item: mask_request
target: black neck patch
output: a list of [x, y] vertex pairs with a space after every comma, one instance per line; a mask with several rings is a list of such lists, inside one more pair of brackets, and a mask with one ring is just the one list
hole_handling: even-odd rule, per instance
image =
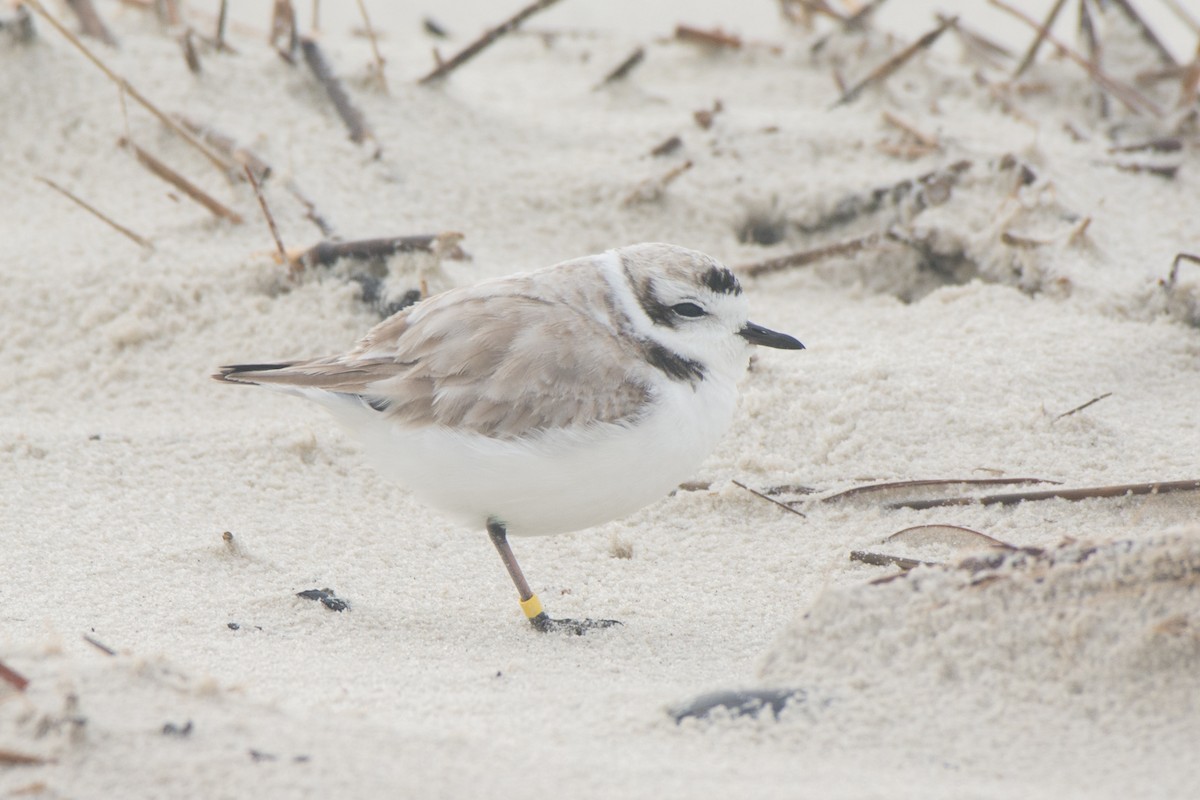
[[643, 340], [642, 344], [644, 353], [649, 363], [673, 379], [681, 381], [685, 380], [694, 385], [705, 377], [706, 371], [702, 364], [682, 356], [657, 343]]
[[716, 293], [736, 295], [742, 294], [742, 289], [737, 279], [729, 269], [715, 266], [705, 272], [701, 279], [704, 285]]

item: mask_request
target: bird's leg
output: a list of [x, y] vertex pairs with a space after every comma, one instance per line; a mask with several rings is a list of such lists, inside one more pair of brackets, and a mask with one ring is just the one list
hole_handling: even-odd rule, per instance
[[520, 604], [525, 614], [535, 629], [541, 632], [566, 631], [579, 635], [592, 628], [602, 628], [622, 624], [615, 620], [592, 620], [552, 619], [544, 611], [540, 601], [530, 588], [507, 540], [507, 532], [505, 526], [497, 520], [489, 519], [487, 526], [488, 533], [502, 560], [518, 592]]

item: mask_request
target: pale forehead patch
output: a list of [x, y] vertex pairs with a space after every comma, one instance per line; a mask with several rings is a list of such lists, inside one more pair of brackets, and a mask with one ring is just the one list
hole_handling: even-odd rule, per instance
[[717, 260], [703, 253], [674, 245], [658, 243], [647, 243], [620, 248], [617, 252], [635, 290], [641, 294], [649, 291], [655, 278], [702, 287], [719, 294], [738, 295], [742, 293], [741, 286], [731, 271]]

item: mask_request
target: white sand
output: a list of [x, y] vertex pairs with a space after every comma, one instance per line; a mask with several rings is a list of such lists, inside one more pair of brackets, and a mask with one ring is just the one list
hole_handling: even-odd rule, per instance
[[[122, 48], [93, 47], [147, 96], [237, 136], [277, 169], [265, 190], [287, 245], [304, 248], [321, 237], [284, 183], [292, 178], [346, 238], [461, 230], [474, 261], [443, 264], [462, 283], [646, 239], [679, 242], [741, 265], [889, 227], [959, 265], [954, 286], [918, 266], [915, 248], [894, 243], [746, 283], [757, 322], [797, 335], [809, 351], [761, 353], [746, 381], [736, 426], [698, 474], [711, 490], [680, 492], [626, 519], [581, 534], [513, 542], [524, 568], [553, 615], [619, 617], [625, 627], [581, 638], [536, 636], [521, 619], [508, 579], [482, 532], [456, 531], [375, 475], [317, 407], [208, 380], [216, 364], [340, 352], [378, 319], [336, 275], [289, 285], [247, 187], [231, 184], [135, 105], [128, 110], [132, 137], [243, 214], [245, 225], [222, 223], [142, 170], [115, 143], [125, 129], [116, 89], [43, 22], [34, 45], [15, 45], [0, 31], [0, 173], [4, 178], [0, 311], [0, 660], [31, 681], [23, 693], [0, 681], [0, 749], [48, 761], [0, 768], [0, 794], [42, 797], [478, 797], [1193, 797], [1199, 794], [1197, 494], [889, 511], [879, 495], [823, 504], [818, 498], [868, 482], [938, 478], [1042, 478], [1076, 486], [1200, 478], [1200, 266], [1183, 263], [1173, 293], [1160, 287], [1177, 252], [1200, 253], [1200, 176], [1194, 110], [1174, 110], [1177, 83], [1151, 90], [1166, 116], [1097, 115], [1093, 83], [1047, 48], [1027, 78], [1040, 93], [978, 86], [952, 39], [835, 111], [834, 64], [852, 82], [897, 46], [878, 33], [835, 41], [814, 58], [813, 36], [763, 16], [746, 34], [783, 47], [717, 53], [661, 40], [670, 23], [612, 25], [592, 35], [508, 38], [435, 89], [414, 86], [432, 47], [410, 6], [381, 18], [391, 95], [368, 85], [369, 45], [329, 21], [323, 43], [383, 149], [354, 145], [306, 70], [290, 68], [244, 28], [230, 33], [239, 56], [205, 53], [201, 78], [187, 73], [177, 44], [145, 14], [101, 3]], [[1156, 583], [1134, 562], [1094, 560], [1053, 573], [1063, 591], [1022, 591], [1024, 574], [975, 590], [960, 569], [928, 570], [876, 587], [868, 582], [896, 570], [850, 562], [851, 549], [955, 563], [963, 554], [936, 544], [880, 542], [903, 527], [961, 524], [1016, 545], [1056, 548], [1063, 540], [1169, 542], [1165, 560], [1193, 570]], [[806, 692], [782, 717], [672, 721], [666, 710], [710, 690], [784, 685]], [[969, 160], [964, 172], [821, 234], [803, 234], [843, 201]], [[39, 174], [67, 186], [155, 243], [147, 254], [34, 179]], [[759, 489], [790, 483], [815, 488], [802, 520], [732, 485], [733, 479]], [[1134, 37], [1109, 29], [1111, 70], [1125, 81], [1155, 62]], [[910, 161], [895, 154], [910, 143], [880, 118], [886, 109], [939, 139], [940, 148]], [[654, 202], [623, 206], [634, 189], [688, 159], [695, 163]], [[453, 51], [502, 11], [447, 11]], [[750, 215], [774, 218], [787, 238], [765, 249], [735, 236]], [[623, 83], [592, 92], [597, 81], [640, 43], [648, 57]], [[1109, 146], [1179, 136], [1182, 152], [1110, 154]], [[719, 4], [692, 18], [681, 3], [666, 18], [740, 30]], [[598, 23], [570, 1], [531, 28]], [[294, 593], [331, 586], [352, 608], [336, 614]], [[1182, 165], [1174, 180], [1115, 170], [1113, 162]], [[706, 132], [691, 117], [719, 98], [725, 107]], [[1115, 593], [1091, 568], [1135, 575]], [[653, 159], [649, 149], [677, 133], [683, 150]], [[86, 633], [118, 651], [110, 658], [80, 639]], [[1069, 417], [1055, 417], [1105, 392], [1111, 396]], [[264, 29], [268, 14], [243, 10], [243, 21]]]

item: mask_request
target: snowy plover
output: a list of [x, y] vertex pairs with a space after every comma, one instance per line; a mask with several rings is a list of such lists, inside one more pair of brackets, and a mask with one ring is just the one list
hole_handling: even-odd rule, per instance
[[537, 630], [565, 629], [577, 632], [612, 621], [550, 619], [529, 587], [507, 541], [507, 535], [541, 535], [576, 531], [627, 515], [671, 491], [701, 463], [730, 425], [736, 402], [737, 382], [747, 367], [751, 345], [802, 350], [798, 340], [747, 321], [748, 303], [733, 273], [708, 255], [673, 245], [653, 243], [625, 247], [546, 268], [450, 290], [401, 311], [377, 325], [347, 354], [307, 360], [225, 366], [214, 378], [227, 382], [262, 385], [322, 403], [361, 444], [379, 469], [412, 490], [420, 500], [469, 525], [486, 528], [517, 589], [523, 611]]

